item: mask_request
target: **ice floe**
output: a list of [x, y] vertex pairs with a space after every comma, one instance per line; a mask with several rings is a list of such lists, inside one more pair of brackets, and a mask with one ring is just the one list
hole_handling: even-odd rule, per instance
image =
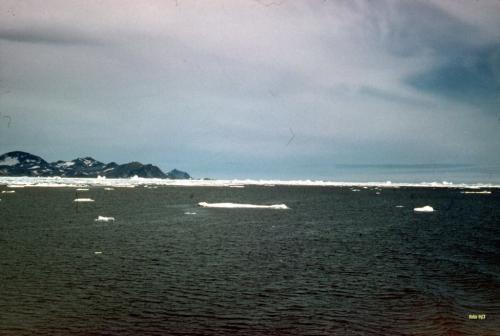
[[95, 251], [94, 253], [95, 255], [99, 255], [102, 254], [102, 251]]
[[89, 188], [77, 188], [76, 191], [89, 191]]
[[254, 208], [281, 209], [289, 209], [286, 204], [263, 205], [248, 204], [234, 203], [215, 203], [199, 202], [198, 205], [202, 207], [215, 208]]
[[13, 190], [5, 190], [1, 192], [3, 193], [1, 194], [12, 194], [16, 192]]
[[104, 190], [108, 191], [112, 191], [115, 189], [110, 187], [105, 187]]
[[115, 220], [115, 218], [113, 217], [99, 216], [93, 221], [100, 222], [112, 222], [110, 221], [114, 222]]
[[185, 215], [195, 215], [198, 213], [194, 212], [184, 212]]
[[74, 199], [74, 202], [94, 202], [94, 200], [90, 198], [78, 198]]
[[465, 194], [491, 194], [491, 191], [487, 191], [485, 190], [483, 191], [463, 191], [460, 193]]
[[417, 212], [432, 212], [434, 211], [433, 207], [427, 205], [427, 206], [420, 207], [414, 208], [414, 211]]

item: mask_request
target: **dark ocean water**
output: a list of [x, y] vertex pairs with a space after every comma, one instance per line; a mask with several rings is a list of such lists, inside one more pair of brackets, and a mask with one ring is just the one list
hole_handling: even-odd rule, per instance
[[[0, 194], [0, 335], [412, 335], [500, 335], [500, 192], [495, 189], [491, 195], [466, 195], [452, 189], [408, 188], [393, 189], [352, 191], [348, 188], [326, 187], [248, 187], [244, 188], [164, 187], [150, 189], [140, 188], [109, 191], [99, 188], [79, 193], [79, 197], [92, 197], [96, 202], [74, 205], [75, 190], [70, 188], [17, 188], [15, 194]], [[265, 204], [287, 203], [291, 210], [197, 208], [199, 201]], [[412, 208], [429, 204], [437, 210], [432, 213], [415, 213]], [[115, 223], [93, 222], [98, 215], [116, 217]], [[484, 314], [485, 320], [470, 320], [468, 314]]]

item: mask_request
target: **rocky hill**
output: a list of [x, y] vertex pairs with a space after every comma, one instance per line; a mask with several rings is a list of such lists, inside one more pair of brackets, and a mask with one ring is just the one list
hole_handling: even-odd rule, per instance
[[143, 164], [139, 162], [132, 162], [124, 164], [118, 164], [114, 162], [108, 163], [104, 163], [96, 160], [90, 157], [79, 158], [69, 161], [58, 161], [50, 163], [35, 155], [20, 151], [14, 151], [0, 155], [0, 176], [49, 176], [72, 177], [92, 177], [103, 176], [113, 178], [127, 178], [135, 176], [150, 178], [189, 179], [191, 178], [188, 173], [174, 169], [165, 174], [159, 167], [149, 164]]

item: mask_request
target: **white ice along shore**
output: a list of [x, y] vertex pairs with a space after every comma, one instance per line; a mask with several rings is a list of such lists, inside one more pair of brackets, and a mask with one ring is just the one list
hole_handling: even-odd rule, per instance
[[2, 176], [0, 179], [0, 185], [5, 185], [21, 187], [60, 187], [85, 188], [97, 186], [98, 187], [133, 187], [145, 185], [152, 186], [163, 186], [206, 187], [259, 186], [267, 187], [286, 186], [353, 187], [371, 188], [375, 187], [384, 188], [415, 187], [446, 188], [469, 189], [476, 190], [486, 188], [500, 188], [500, 184], [487, 184], [483, 183], [471, 184], [445, 182], [395, 183], [389, 181], [383, 182], [343, 182], [312, 180], [252, 180], [248, 179], [244, 180], [239, 179], [227, 180], [199, 180], [195, 179], [185, 180], [181, 180], [150, 178], [143, 178], [135, 177], [124, 179], [114, 179], [102, 177], [92, 178], [73, 178], [51, 177], [8, 177]]
[[213, 208], [250, 208], [271, 209], [289, 209], [285, 204], [265, 205], [244, 204], [234, 203], [215, 203], [199, 202], [198, 205], [202, 207]]

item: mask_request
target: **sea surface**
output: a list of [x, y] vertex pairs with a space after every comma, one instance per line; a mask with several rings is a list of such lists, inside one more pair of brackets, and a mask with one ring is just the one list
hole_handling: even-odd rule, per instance
[[[460, 189], [436, 188], [370, 188], [324, 187], [248, 186], [244, 188], [208, 187], [158, 187], [153, 189], [142, 187], [106, 189], [92, 186], [89, 191], [77, 191], [73, 188], [18, 188], [14, 194], [0, 194], [0, 335], [397, 335], [500, 335], [500, 191], [494, 188], [491, 194], [462, 194]], [[199, 208], [197, 202], [228, 202], [267, 205], [285, 203], [291, 209], [235, 209]], [[429, 213], [416, 213], [412, 208], [431, 205], [436, 211]], [[115, 216], [115, 222], [95, 222], [98, 216]], [[93, 203], [74, 203], [76, 197], [93, 198]]]

